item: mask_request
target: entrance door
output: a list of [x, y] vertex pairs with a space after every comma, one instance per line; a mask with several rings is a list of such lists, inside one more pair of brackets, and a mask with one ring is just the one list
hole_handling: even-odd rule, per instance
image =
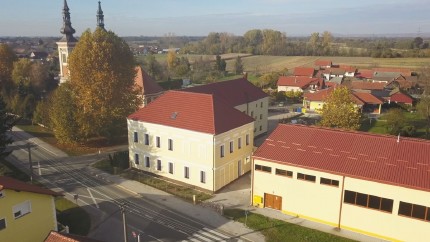
[[239, 178], [242, 174], [242, 167], [241, 160], [239, 160], [238, 163], [238, 176]]
[[282, 198], [283, 197], [270, 194], [265, 193], [265, 197], [264, 204], [265, 207], [274, 209], [278, 210], [282, 210]]

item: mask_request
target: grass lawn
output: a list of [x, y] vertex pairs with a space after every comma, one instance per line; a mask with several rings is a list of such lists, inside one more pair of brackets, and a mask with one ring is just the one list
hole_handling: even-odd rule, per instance
[[[66, 199], [62, 197], [55, 198], [56, 209], [58, 213], [57, 218], [58, 222], [64, 225], [68, 225], [70, 228], [70, 232], [75, 234], [82, 235], [87, 235], [90, 229], [91, 223], [91, 219], [89, 215], [86, 211], [75, 204]], [[30, 180], [29, 176], [15, 167], [10, 163], [4, 159], [0, 159], [0, 176], [8, 176], [24, 182], [29, 182]]]
[[[159, 177], [152, 176], [152, 175], [134, 170], [128, 170], [124, 171], [118, 170], [117, 171], [123, 178], [134, 180], [153, 187], [157, 189], [165, 191], [185, 200], [189, 201], [193, 201], [193, 195], [196, 195], [196, 201], [203, 201], [212, 198], [212, 195], [201, 191], [197, 190], [190, 186], [182, 185], [170, 182]], [[109, 159], [105, 159], [94, 164], [93, 167], [97, 168], [106, 172], [113, 174], [114, 170], [110, 163]]]
[[[266, 217], [262, 215], [249, 212], [246, 224], [251, 229], [261, 232], [265, 237], [267, 241], [275, 242], [292, 241], [310, 241], [321, 242], [354, 241], [349, 239], [322, 232], [320, 231], [311, 229], [294, 224], [279, 220]], [[231, 218], [238, 222], [245, 223], [245, 215], [244, 210], [236, 209], [226, 209], [224, 212], [224, 216]]]

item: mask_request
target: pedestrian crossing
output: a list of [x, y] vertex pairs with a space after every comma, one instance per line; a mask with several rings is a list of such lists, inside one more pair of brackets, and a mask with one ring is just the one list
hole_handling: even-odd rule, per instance
[[225, 242], [230, 241], [241, 241], [243, 240], [232, 239], [226, 235], [219, 232], [215, 230], [211, 230], [207, 228], [204, 228], [193, 234], [185, 240], [181, 241], [184, 242], [188, 241], [197, 242], [206, 242], [221, 241]]

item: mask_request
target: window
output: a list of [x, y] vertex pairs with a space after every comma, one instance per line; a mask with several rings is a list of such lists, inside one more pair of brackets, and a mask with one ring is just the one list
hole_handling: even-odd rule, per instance
[[259, 165], [257, 164], [255, 164], [255, 170], [261, 171], [269, 173], [271, 173], [271, 167]]
[[161, 147], [160, 137], [157, 136], [156, 139], [156, 147], [159, 148]]
[[150, 159], [147, 155], [145, 158], [145, 167], [148, 168], [150, 167]]
[[246, 145], [249, 145], [250, 143], [250, 139], [249, 134], [246, 134]]
[[251, 111], [251, 115], [250, 115], [254, 120], [255, 118], [254, 117], [254, 113], [255, 112]]
[[189, 167], [184, 167], [184, 177], [188, 179], [189, 179]]
[[339, 182], [338, 180], [334, 180], [326, 178], [321, 177], [320, 180], [320, 184], [328, 185], [332, 186], [339, 187]]
[[172, 174], [173, 174], [173, 163], [171, 162], [168, 163], [169, 173]]
[[206, 176], [205, 171], [200, 171], [200, 182], [202, 183], [206, 183]]
[[402, 215], [405, 216], [422, 220], [430, 221], [430, 207], [426, 207], [421, 205], [413, 204], [400, 201], [398, 215]]
[[1, 230], [6, 228], [6, 222], [5, 218], [1, 219], [0, 220], [0, 232]]
[[149, 145], [149, 134], [144, 134], [144, 139], [145, 145]]
[[275, 174], [277, 175], [284, 176], [292, 178], [293, 174], [293, 173], [294, 172], [281, 169], [277, 169], [276, 167]]
[[263, 115], [261, 113], [260, 115], [260, 120], [264, 119], [263, 118]]
[[225, 156], [224, 149], [224, 145], [221, 145], [220, 148], [220, 156], [221, 158]]
[[134, 142], [137, 143], [138, 141], [138, 132], [134, 132]]
[[302, 180], [313, 182], [317, 181], [316, 180], [316, 177], [314, 176], [301, 173], [297, 173], [297, 179]]
[[22, 203], [14, 206], [12, 210], [13, 210], [14, 218], [17, 219], [25, 215], [30, 213], [31, 211], [31, 203], [30, 201], [26, 201]]
[[233, 153], [234, 149], [234, 142], [232, 141], [230, 141], [230, 153]]
[[168, 150], [173, 151], [173, 140], [172, 139], [168, 139]]
[[135, 159], [135, 164], [138, 165], [139, 165], [139, 154], [135, 154], [134, 161]]
[[[352, 191], [345, 190], [344, 197], [344, 203], [346, 203], [360, 206], [378, 210], [392, 213], [393, 204], [393, 200], [372, 195], [365, 194]], [[399, 209], [399, 215], [400, 213], [400, 207]]]
[[241, 142], [241, 138], [238, 138], [238, 149], [241, 149], [242, 143]]
[[162, 170], [161, 160], [158, 159], [157, 162], [157, 170], [160, 171]]
[[261, 109], [263, 106], [263, 102], [261, 102], [260, 105]]
[[262, 131], [262, 125], [260, 125], [259, 130], [260, 131]]

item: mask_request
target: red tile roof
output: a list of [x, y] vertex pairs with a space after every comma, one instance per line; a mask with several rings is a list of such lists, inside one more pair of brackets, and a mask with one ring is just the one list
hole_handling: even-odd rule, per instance
[[373, 71], [376, 72], [399, 72], [404, 76], [410, 76], [412, 75], [412, 71], [410, 69], [404, 68], [373, 68]]
[[[305, 93], [304, 95], [304, 99], [310, 101], [319, 101], [321, 102], [325, 100], [329, 94], [333, 91], [336, 86], [339, 86], [336, 84], [334, 84], [334, 87], [332, 87], [325, 89], [312, 93]], [[350, 99], [351, 97], [352, 101], [358, 105], [363, 105], [364, 103], [362, 100], [352, 94], [350, 94]]]
[[259, 88], [254, 85], [244, 78], [240, 78], [238, 79], [232, 80], [213, 83], [205, 85], [199, 86], [183, 89], [181, 91], [200, 93], [212, 94], [222, 99], [233, 107], [255, 101], [269, 96]]
[[294, 74], [292, 75], [297, 76], [302, 76], [313, 77], [315, 71], [313, 67], [296, 67], [294, 70]]
[[380, 135], [361, 132], [347, 131], [316, 127], [286, 124], [280, 124], [255, 152], [253, 158], [319, 171], [350, 177], [421, 190], [430, 191], [430, 142], [426, 140], [399, 137], [399, 143], [397, 136]]
[[401, 92], [397, 92], [389, 97], [389, 99], [391, 102], [395, 102], [408, 104], [412, 104], [414, 100], [408, 95]]
[[367, 104], [383, 104], [383, 101], [378, 98], [370, 93], [360, 92], [355, 92], [352, 94], [362, 101]]
[[252, 122], [254, 119], [236, 109], [217, 96], [211, 94], [177, 91], [168, 91], [147, 106], [128, 116], [128, 119], [152, 123], [178, 128], [212, 134], [219, 134]]
[[357, 72], [356, 77], [370, 79], [372, 79], [374, 74], [374, 71], [369, 69], [359, 69]]
[[351, 88], [354, 89], [371, 90], [383, 90], [386, 84], [387, 83], [374, 82], [356, 81], [352, 81], [351, 84]]
[[5, 176], [0, 176], [0, 190], [7, 189], [18, 191], [22, 191], [34, 193], [50, 195], [55, 196], [63, 196], [62, 194], [42, 187], [30, 184]]
[[332, 65], [332, 61], [328, 60], [316, 60], [314, 63], [315, 66], [320, 66], [318, 67], [325, 66], [330, 66]]
[[339, 68], [345, 70], [345, 72], [356, 72], [357, 70], [357, 68], [347, 65], [339, 65]]
[[70, 234], [60, 233], [55, 231], [51, 231], [47, 237], [44, 241], [45, 242], [102, 242], [102, 241], [82, 236]]
[[142, 68], [142, 67], [139, 66], [135, 68], [136, 72], [135, 81], [135, 85], [139, 86], [142, 90], [143, 95], [146, 95], [160, 93], [164, 91], [162, 87], [149, 76]]
[[285, 86], [298, 87], [304, 89], [308, 87], [312, 82], [316, 82], [315, 84], [319, 82], [322, 82], [322, 78], [309, 77], [305, 76], [281, 76], [278, 78], [277, 85], [278, 86]]

